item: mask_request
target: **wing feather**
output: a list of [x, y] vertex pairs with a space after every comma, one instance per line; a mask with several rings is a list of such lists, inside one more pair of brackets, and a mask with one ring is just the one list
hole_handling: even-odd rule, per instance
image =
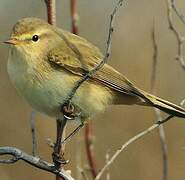
[[[83, 38], [68, 32], [59, 29], [55, 32], [61, 37], [61, 44], [59, 45], [49, 52], [48, 57], [48, 59], [51, 63], [63, 68], [72, 73], [77, 75], [82, 76], [86, 73], [91, 70], [100, 62], [103, 57], [101, 53], [98, 48]], [[95, 81], [98, 81], [102, 83], [106, 86], [116, 91], [117, 91], [131, 95], [138, 95], [136, 94], [140, 92], [135, 93], [136, 89], [133, 84], [120, 73], [113, 68], [107, 64], [104, 65], [104, 66], [95, 73], [91, 79]]]

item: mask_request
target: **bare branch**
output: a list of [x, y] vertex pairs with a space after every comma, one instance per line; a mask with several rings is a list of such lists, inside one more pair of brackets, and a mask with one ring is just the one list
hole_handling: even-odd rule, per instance
[[33, 166], [38, 168], [49, 172], [55, 174], [60, 177], [61, 177], [66, 180], [75, 180], [69, 174], [62, 170], [58, 170], [54, 165], [47, 162], [43, 160], [38, 157], [35, 157], [28, 154], [16, 148], [12, 147], [0, 147], [0, 155], [11, 155], [14, 157], [9, 160], [10, 161], [6, 160], [1, 160], [0, 162], [3, 163], [14, 163], [18, 161], [18, 160], [22, 160]]
[[182, 14], [180, 12], [176, 6], [175, 1], [176, 0], [171, 0], [171, 5], [174, 11], [184, 25], [185, 23], [185, 16]]
[[70, 104], [70, 102], [72, 99], [74, 95], [83, 82], [84, 82], [94, 75], [96, 72], [97, 71], [102, 68], [105, 63], [107, 63], [109, 57], [111, 52], [111, 46], [112, 36], [114, 28], [114, 22], [115, 16], [120, 6], [121, 7], [122, 5], [124, 0], [118, 0], [117, 4], [116, 5], [113, 10], [113, 11], [110, 16], [110, 21], [108, 37], [107, 41], [106, 52], [104, 56], [104, 57], [101, 62], [90, 71], [86, 74], [78, 81], [77, 82], [72, 90], [69, 95], [64, 104]]
[[56, 0], [45, 0], [46, 7], [47, 9], [47, 13], [48, 23], [53, 24], [51, 25], [56, 25]]
[[[162, 154], [163, 162], [163, 178], [164, 180], [168, 180], [168, 150], [166, 141], [166, 137], [164, 129], [164, 127], [162, 124], [159, 128], [160, 141], [161, 145]], [[155, 110], [154, 108], [156, 114], [157, 120], [157, 121], [161, 121], [162, 119], [160, 110], [159, 110], [155, 108]]]
[[[167, 145], [166, 141], [164, 128], [162, 124], [160, 127], [159, 125], [159, 133], [161, 145], [162, 154], [163, 162], [163, 179], [166, 180], [168, 179], [168, 167], [167, 150]], [[155, 28], [153, 24], [153, 29], [151, 35], [152, 40], [153, 44], [154, 53], [153, 54], [152, 74], [151, 75], [151, 90], [152, 94], [155, 94], [156, 88], [155, 90], [156, 79], [157, 63], [158, 53], [158, 49], [156, 40], [155, 35]], [[162, 121], [161, 113], [159, 109], [154, 108], [157, 119], [157, 121]]]
[[[106, 157], [106, 162], [107, 164], [110, 158], [109, 152], [107, 150]], [[110, 180], [110, 172], [108, 170], [110, 169], [107, 169], [106, 180]]]
[[153, 47], [153, 57], [152, 66], [151, 81], [151, 92], [154, 93], [155, 93], [156, 76], [157, 66], [158, 50], [157, 44], [155, 36], [155, 28], [153, 23], [153, 27], [152, 31], [151, 36]]
[[[90, 78], [90, 77], [94, 75], [93, 74], [101, 68], [103, 67], [103, 66], [107, 61], [109, 57], [111, 49], [111, 43], [113, 30], [114, 20], [116, 13], [119, 7], [122, 6], [123, 0], [119, 0], [115, 7], [114, 8], [112, 13], [111, 14], [110, 19], [109, 32], [107, 42], [106, 52], [104, 57], [100, 63], [85, 75], [84, 76], [84, 77], [77, 82], [72, 90], [69, 95], [64, 104], [65, 104], [69, 105], [74, 95], [83, 82], [84, 82]], [[93, 164], [93, 169], [92, 167], [93, 172], [92, 172], [94, 176], [96, 175], [94, 169], [95, 171], [94, 167], [95, 167], [91, 160], [90, 162], [89, 160], [90, 164], [91, 167]], [[92, 158], [90, 159], [92, 160]]]
[[55, 165], [55, 166], [58, 170], [59, 168], [60, 170], [62, 163], [63, 165], [67, 163], [64, 158], [63, 156], [64, 154], [62, 147], [63, 144], [61, 143], [62, 141], [63, 134], [64, 130], [67, 120], [68, 119], [64, 118], [62, 119], [58, 119], [56, 120], [57, 128], [56, 142], [54, 147], [54, 151], [52, 155], [53, 157], [53, 161]]
[[[67, 163], [67, 162], [64, 158], [64, 144], [61, 143], [63, 138], [64, 138], [66, 122], [67, 122], [67, 118], [64, 116], [62, 116], [61, 119], [57, 119], [56, 122], [57, 129], [56, 142], [54, 145], [54, 150], [52, 154], [52, 156], [55, 168], [59, 170], [62, 169], [61, 165], [63, 165]], [[47, 9], [48, 23], [55, 26], [56, 24], [56, 0], [45, 0], [45, 2]], [[63, 177], [56, 175], [56, 180], [60, 180], [64, 179]], [[61, 106], [61, 111], [63, 111], [62, 107], [64, 106]], [[65, 114], [62, 112], [61, 112], [61, 113]]]
[[167, 13], [169, 28], [174, 34], [176, 38], [178, 44], [177, 55], [176, 59], [180, 62], [182, 68], [185, 70], [185, 64], [183, 54], [183, 47], [184, 37], [181, 35], [180, 34], [177, 29], [174, 25], [172, 19], [172, 4], [173, 0], [172, 1], [170, 0], [166, 0], [167, 6]]
[[94, 179], [96, 177], [97, 173], [96, 163], [95, 158], [94, 151], [93, 140], [92, 125], [93, 124], [88, 125], [90, 124], [87, 124], [85, 130], [85, 142], [87, 155], [88, 161], [90, 168], [91, 173]]
[[77, 34], [79, 33], [78, 26], [79, 17], [77, 13], [77, 0], [71, 0], [70, 6], [71, 8], [71, 14], [72, 24], [71, 22], [72, 29], [72, 33]]
[[32, 112], [30, 114], [30, 123], [31, 127], [32, 141], [32, 155], [35, 156], [37, 155], [37, 141], [36, 134], [35, 119], [35, 112], [33, 109]]
[[5, 164], [10, 164], [14, 163], [18, 161], [18, 158], [14, 157], [10, 159], [4, 159], [0, 160], [0, 163]]
[[168, 121], [172, 118], [175, 117], [171, 115], [169, 116], [163, 120], [161, 121], [159, 121], [154, 124], [145, 130], [135, 136], [130, 139], [119, 148], [110, 159], [100, 171], [97, 175], [95, 179], [95, 180], [99, 180], [102, 176], [103, 174], [107, 169], [115, 160], [125, 148], [126, 148], [131, 144], [145, 135], [149, 133], [160, 126], [162, 124]]
[[[92, 122], [89, 122], [89, 123], [85, 125], [85, 135], [84, 133], [85, 141], [86, 151], [87, 155], [88, 163], [90, 167], [91, 175], [92, 173], [93, 178], [95, 178], [97, 174], [96, 169], [96, 163], [93, 149], [94, 149], [92, 141], [93, 134], [92, 129]], [[71, 0], [71, 13], [72, 25], [71, 23], [72, 29], [72, 33], [76, 34], [77, 35], [79, 34], [78, 23], [78, 19], [79, 17], [77, 13], [77, 0]], [[67, 141], [77, 132], [76, 129], [61, 143], [65, 143], [67, 139]], [[77, 127], [78, 132], [84, 125], [85, 124], [82, 124]]]
[[89, 180], [83, 169], [79, 168], [79, 170], [81, 174], [81, 176], [82, 176], [84, 180]]
[[[106, 52], [104, 56], [104, 57], [101, 62], [90, 71], [86, 74], [78, 81], [76, 83], [71, 91], [68, 96], [66, 100], [63, 105], [63, 107], [67, 106], [70, 107], [71, 105], [71, 101], [74, 95], [78, 89], [82, 84], [84, 82], [90, 78], [97, 71], [101, 68], [102, 68], [105, 63], [107, 62], [111, 52], [111, 43], [112, 37], [114, 26], [114, 22], [115, 16], [120, 6], [122, 6], [122, 4], [124, 0], [119, 0], [114, 8], [112, 13], [111, 14], [110, 19], [109, 30], [108, 37], [107, 41]], [[74, 7], [74, 1], [71, 1], [73, 4]], [[74, 15], [74, 8], [72, 14]], [[93, 173], [95, 177], [95, 170]], [[74, 21], [73, 22], [74, 24]]]

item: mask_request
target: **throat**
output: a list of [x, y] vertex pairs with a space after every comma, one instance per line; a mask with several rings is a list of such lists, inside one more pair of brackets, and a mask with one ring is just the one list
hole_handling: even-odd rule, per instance
[[28, 62], [31, 62], [31, 57], [27, 55], [25, 55], [15, 48], [12, 48], [9, 53], [8, 63], [7, 68], [9, 76], [12, 82], [16, 88], [17, 89], [22, 89], [26, 88], [28, 84], [29, 84], [31, 79], [33, 79], [35, 73], [35, 69], [34, 64]]

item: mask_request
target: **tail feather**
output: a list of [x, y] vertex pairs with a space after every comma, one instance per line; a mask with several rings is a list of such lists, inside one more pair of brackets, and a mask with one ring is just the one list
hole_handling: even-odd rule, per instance
[[146, 98], [148, 103], [150, 103], [155, 107], [169, 114], [179, 117], [185, 118], [185, 109], [179, 106], [167, 101], [153, 95], [149, 94], [145, 92], [141, 94], [144, 94], [145, 98]]

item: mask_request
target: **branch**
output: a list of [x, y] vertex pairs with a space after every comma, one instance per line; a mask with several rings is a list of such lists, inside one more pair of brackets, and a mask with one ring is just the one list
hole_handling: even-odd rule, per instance
[[55, 169], [57, 168], [53, 165], [55, 164], [51, 164], [37, 157], [32, 156], [16, 148], [12, 147], [0, 147], [0, 155], [10, 155], [14, 157], [8, 160], [0, 160], [0, 163], [9, 163], [7, 164], [18, 162], [16, 161], [22, 160], [35, 167], [49, 172], [54, 174], [60, 177], [61, 177], [66, 180], [74, 180], [66, 171]]
[[[30, 119], [31, 124], [32, 136], [32, 141], [33, 145], [32, 150], [33, 156], [26, 153], [16, 148], [12, 147], [0, 147], [0, 155], [9, 155], [13, 156], [12, 158], [8, 159], [4, 159], [0, 160], [0, 163], [4, 163], [9, 164], [14, 163], [20, 160], [22, 160], [33, 166], [38, 168], [52, 173], [56, 175], [56, 179], [73, 180], [74, 180], [68, 173], [61, 168], [61, 164], [63, 164], [63, 153], [61, 156], [61, 148], [62, 150], [61, 140], [67, 119], [64, 117], [61, 119], [57, 121], [57, 136], [55, 146], [54, 145], [53, 160], [54, 164], [49, 163], [43, 160], [38, 157], [35, 157], [36, 151], [36, 145], [35, 128], [33, 112], [32, 113]], [[55, 0], [45, 0], [45, 3], [47, 8], [48, 22], [53, 25], [57, 24], [56, 23], [56, 17]]]
[[[93, 135], [92, 128], [92, 122], [89, 122], [89, 123], [85, 125], [85, 135], [84, 133], [85, 140], [85, 144], [87, 156], [89, 167], [90, 165], [90, 171], [93, 177], [94, 178], [95, 178], [97, 174], [96, 165], [95, 161], [96, 162], [93, 149], [94, 149], [93, 143], [92, 140]], [[77, 0], [71, 0], [71, 9], [72, 29], [72, 33], [76, 34], [77, 35], [79, 34], [78, 23], [78, 19], [79, 17], [77, 13]]]
[[182, 14], [180, 12], [176, 6], [175, 1], [176, 0], [171, 0], [171, 6], [176, 14], [184, 25], [185, 23], [185, 16]]
[[[166, 136], [165, 134], [164, 127], [162, 124], [159, 128], [159, 132], [161, 147], [162, 152], [163, 164], [163, 178], [164, 180], [168, 180], [168, 152], [166, 140]], [[155, 108], [154, 111], [155, 109], [156, 118], [157, 116], [157, 121], [161, 121], [162, 119], [160, 110], [159, 110]]]
[[[110, 180], [111, 178], [110, 179], [110, 174], [109, 169], [107, 169], [106, 180]], [[106, 162], [107, 164], [110, 158], [109, 152], [107, 151], [106, 155], [105, 159], [106, 157]]]
[[[162, 154], [163, 162], [163, 179], [166, 180], [168, 179], [168, 167], [167, 150], [167, 145], [166, 141], [164, 128], [162, 124], [159, 128], [159, 133], [161, 145]], [[155, 28], [153, 24], [153, 29], [151, 35], [152, 40], [153, 44], [154, 53], [153, 54], [153, 63], [152, 67], [151, 82], [151, 93], [154, 94], [155, 94], [156, 75], [157, 67], [158, 49], [156, 40], [155, 35]], [[157, 121], [161, 121], [162, 120], [161, 113], [159, 109], [154, 108], [157, 119]]]
[[56, 168], [59, 169], [61, 168], [61, 165], [63, 165], [67, 163], [67, 160], [66, 162], [63, 156], [64, 155], [63, 148], [62, 149], [63, 144], [62, 143], [61, 144], [64, 133], [64, 130], [67, 120], [68, 119], [64, 118], [62, 119], [57, 119], [56, 121], [57, 127], [56, 142], [54, 146], [54, 151], [52, 155], [53, 159], [53, 161], [55, 165]]
[[175, 117], [171, 115], [169, 116], [163, 120], [161, 121], [159, 121], [154, 124], [145, 130], [135, 136], [130, 139], [119, 148], [110, 159], [99, 172], [95, 179], [95, 180], [99, 180], [102, 176], [103, 174], [108, 168], [115, 160], [121, 153], [121, 152], [131, 144], [145, 135], [149, 133], [160, 126], [162, 124], [168, 121], [172, 118]]
[[174, 5], [174, 1], [172, 0], [166, 0], [167, 6], [167, 16], [168, 20], [169, 28], [174, 34], [176, 38], [178, 45], [177, 50], [178, 50], [176, 59], [180, 62], [182, 68], [185, 70], [185, 64], [183, 54], [183, 47], [184, 37], [180, 35], [180, 34], [174, 25], [172, 19], [172, 10], [173, 6], [175, 7]]
[[[53, 157], [54, 166], [57, 168], [55, 169], [61, 170], [63, 165], [67, 164], [69, 162], [64, 159], [64, 144], [62, 144], [62, 140], [64, 137], [65, 125], [66, 127], [67, 120], [63, 115], [61, 118], [56, 120], [57, 131], [56, 138], [56, 142], [54, 146], [54, 150], [52, 154], [52, 159]], [[63, 180], [64, 178], [60, 176], [56, 175], [56, 180]]]
[[104, 57], [101, 62], [90, 71], [86, 74], [78, 81], [76, 83], [71, 91], [68, 96], [66, 100], [63, 105], [64, 107], [65, 105], [69, 106], [71, 105], [71, 101], [74, 95], [78, 89], [82, 84], [96, 73], [96, 71], [97, 71], [102, 68], [105, 63], [107, 62], [111, 52], [111, 46], [112, 36], [114, 28], [114, 22], [115, 16], [119, 8], [120, 7], [121, 7], [124, 0], [118, 0], [117, 4], [116, 5], [113, 10], [113, 11], [110, 16], [110, 20], [108, 36], [106, 50]]
[[155, 89], [156, 79], [157, 63], [158, 53], [158, 49], [156, 40], [155, 35], [155, 28], [153, 23], [153, 26], [151, 36], [153, 48], [153, 57], [152, 66], [151, 81], [151, 92], [155, 94]]
[[56, 0], [45, 0], [45, 2], [47, 10], [47, 15], [48, 23], [53, 24], [51, 25], [56, 25]]
[[[64, 144], [61, 143], [65, 133], [65, 128], [67, 120], [65, 116], [62, 116], [61, 119], [57, 119], [56, 122], [57, 130], [56, 139], [56, 143], [54, 145], [54, 150], [52, 154], [52, 156], [55, 168], [59, 170], [63, 169], [62, 168], [61, 166], [67, 163], [64, 158]], [[52, 25], [56, 25], [56, 0], [45, 0], [45, 2], [47, 9], [48, 23], [50, 23]], [[56, 180], [60, 180], [64, 179], [63, 177], [56, 175]], [[63, 111], [62, 106], [61, 107], [61, 111]], [[61, 112], [61, 113], [65, 114], [62, 112]]]
[[84, 180], [89, 180], [83, 169], [79, 169], [80, 172], [82, 177], [83, 177]]
[[71, 14], [72, 24], [71, 22], [72, 29], [72, 33], [79, 35], [77, 34], [79, 34], [78, 25], [79, 17], [77, 13], [77, 0], [71, 0], [70, 6], [71, 10]]
[[96, 72], [97, 71], [102, 68], [105, 63], [107, 63], [109, 57], [111, 52], [111, 46], [112, 36], [114, 28], [114, 22], [115, 16], [120, 6], [121, 7], [122, 5], [124, 0], [118, 0], [118, 1], [115, 7], [114, 7], [113, 11], [110, 16], [110, 20], [108, 36], [107, 41], [106, 51], [104, 57], [101, 62], [90, 71], [86, 74], [78, 81], [77, 82], [70, 93], [69, 93], [68, 97], [65, 102], [64, 104], [65, 104], [69, 105], [74, 95], [83, 82], [84, 82], [94, 75]]
[[88, 161], [90, 168], [91, 173], [94, 179], [96, 177], [97, 173], [96, 163], [95, 158], [94, 151], [93, 138], [92, 127], [92, 123], [88, 124], [90, 123], [86, 124], [85, 129], [85, 142], [87, 155]]
[[31, 128], [32, 142], [32, 154], [33, 156], [37, 156], [37, 141], [36, 134], [35, 119], [35, 112], [33, 109], [30, 114], [30, 124]]

